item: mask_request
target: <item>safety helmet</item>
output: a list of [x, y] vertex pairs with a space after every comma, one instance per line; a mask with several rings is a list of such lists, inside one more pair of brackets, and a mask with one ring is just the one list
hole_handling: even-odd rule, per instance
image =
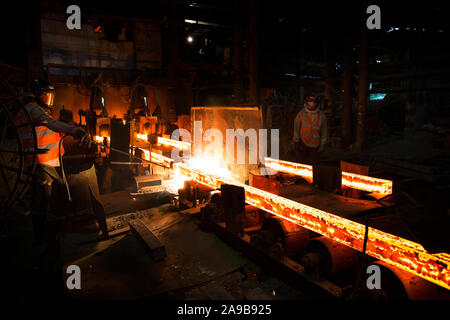
[[33, 94], [36, 100], [41, 106], [52, 107], [53, 105], [55, 93], [54, 87], [47, 81], [42, 79], [34, 79], [32, 80], [31, 80], [28, 86], [29, 91]]
[[305, 97], [305, 102], [309, 102], [312, 101], [318, 103], [319, 101], [319, 97], [317, 95], [313, 94], [310, 94]]

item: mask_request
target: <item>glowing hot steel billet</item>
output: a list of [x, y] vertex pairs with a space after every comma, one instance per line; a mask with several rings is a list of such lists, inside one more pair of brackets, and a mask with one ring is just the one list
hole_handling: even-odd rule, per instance
[[[346, 172], [342, 172], [342, 178], [341, 182], [342, 186], [348, 187], [359, 190], [378, 193], [382, 195], [387, 195], [392, 194], [392, 181], [356, 174]], [[312, 166], [270, 158], [265, 158], [265, 166], [271, 169], [291, 174], [300, 176], [311, 182], [313, 181], [313, 170]]]
[[[221, 184], [231, 184], [244, 187], [246, 202], [260, 209], [267, 211], [284, 219], [306, 228], [359, 251], [363, 249], [365, 226], [356, 222], [314, 208], [244, 184], [239, 183], [231, 179], [209, 173], [185, 163], [175, 163], [174, 167], [181, 175], [214, 189], [220, 188]], [[446, 253], [432, 254], [428, 253], [421, 245], [385, 232], [369, 227], [366, 249], [367, 254], [450, 290], [450, 255]]]
[[313, 178], [313, 170], [312, 166], [308, 165], [290, 162], [271, 158], [265, 158], [265, 162], [264, 165], [269, 168], [274, 170], [292, 174], [300, 176], [304, 178], [312, 184]]
[[153, 163], [158, 164], [164, 167], [168, 168], [172, 168], [173, 166], [174, 161], [170, 158], [164, 156], [157, 153], [151, 152], [151, 160], [150, 157], [150, 151], [142, 148], [138, 148], [144, 152], [144, 159], [152, 162]]
[[[180, 150], [190, 150], [191, 146], [191, 144], [187, 142], [170, 139], [161, 137], [158, 137], [158, 141], [157, 139], [158, 144], [162, 144], [162, 145], [174, 147]], [[141, 140], [148, 141], [148, 136], [144, 134], [136, 134], [136, 138], [137, 138]]]
[[191, 144], [187, 142], [179, 141], [171, 139], [160, 137], [158, 137], [158, 143], [163, 145], [170, 146], [177, 148], [181, 150], [190, 150], [191, 148]]
[[387, 195], [392, 194], [392, 181], [356, 174], [346, 172], [342, 172], [342, 180], [341, 184], [344, 186], [359, 190], [371, 192], [375, 192], [383, 195]]
[[[103, 143], [104, 141], [104, 137], [100, 136], [95, 136], [95, 141], [99, 143]], [[106, 137], [109, 143], [110, 140], [110, 137]]]

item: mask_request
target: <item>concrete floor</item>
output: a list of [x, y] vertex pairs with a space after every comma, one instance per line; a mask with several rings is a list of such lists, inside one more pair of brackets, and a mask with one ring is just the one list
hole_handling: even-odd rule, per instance
[[[119, 230], [127, 225], [127, 220], [140, 219], [147, 225], [166, 247], [167, 256], [163, 261], [154, 262], [147, 253], [142, 244], [130, 231], [102, 241], [95, 225], [72, 227], [61, 235], [58, 241], [49, 241], [50, 245], [43, 249], [33, 245], [30, 217], [10, 217], [8, 223], [8, 236], [1, 240], [1, 248], [5, 254], [2, 274], [5, 286], [13, 299], [28, 300], [47, 298], [62, 298], [87, 300], [96, 299], [149, 299], [224, 300], [243, 299], [247, 300], [296, 299], [309, 299], [304, 293], [265, 273], [260, 266], [253, 263], [237, 251], [227, 245], [214, 234], [201, 231], [198, 225], [199, 221], [193, 215], [179, 213], [167, 203], [149, 209], [126, 212], [142, 200], [130, 198], [127, 193], [116, 193], [111, 196], [118, 204], [114, 205], [108, 204], [108, 194], [104, 199], [109, 230]], [[67, 265], [77, 264], [81, 269], [81, 290], [67, 290], [65, 284]]]

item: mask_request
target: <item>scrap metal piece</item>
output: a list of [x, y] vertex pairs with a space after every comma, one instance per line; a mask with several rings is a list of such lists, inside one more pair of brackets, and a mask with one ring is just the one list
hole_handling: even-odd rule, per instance
[[133, 233], [137, 238], [141, 240], [147, 250], [148, 250], [151, 257], [154, 261], [159, 261], [163, 260], [166, 256], [165, 246], [159, 240], [152, 232], [142, 221], [138, 219], [138, 220], [129, 222], [130, 228]]

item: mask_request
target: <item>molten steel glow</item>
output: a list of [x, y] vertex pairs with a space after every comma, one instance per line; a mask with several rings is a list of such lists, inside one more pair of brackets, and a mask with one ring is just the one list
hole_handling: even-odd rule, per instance
[[160, 137], [158, 137], [158, 143], [163, 145], [170, 146], [174, 147], [180, 150], [190, 150], [191, 148], [191, 144], [187, 142], [179, 141], [171, 139]]
[[313, 180], [313, 170], [312, 166], [308, 165], [295, 163], [276, 159], [269, 158], [265, 158], [265, 166], [271, 169], [296, 175], [300, 176], [306, 179], [311, 184]]
[[[100, 136], [95, 136], [95, 141], [99, 143], [103, 143], [104, 141], [104, 137]], [[110, 140], [110, 137], [106, 137], [109, 143]]]
[[[163, 145], [168, 146], [174, 147], [180, 150], [190, 150], [191, 146], [191, 144], [187, 142], [179, 141], [171, 139], [160, 137], [158, 137], [158, 143]], [[148, 136], [144, 134], [136, 134], [136, 138], [140, 139], [141, 140], [148, 141]]]
[[354, 189], [371, 192], [375, 192], [380, 194], [387, 195], [392, 194], [392, 181], [355, 174], [346, 172], [342, 172], [342, 183], [341, 181], [342, 186], [350, 187]]
[[144, 134], [136, 134], [136, 138], [141, 140], [148, 141], [148, 136]]
[[138, 148], [144, 152], [144, 159], [163, 166], [168, 168], [172, 168], [173, 166], [174, 161], [170, 158], [164, 156], [157, 153], [151, 152], [151, 160], [150, 157], [150, 151], [142, 148]]
[[[356, 222], [328, 213], [253, 187], [239, 183], [231, 179], [216, 174], [208, 173], [197, 167], [184, 163], [176, 163], [175, 168], [181, 175], [214, 189], [218, 189], [223, 184], [233, 184], [244, 188], [247, 203], [276, 215], [291, 222], [328, 237], [333, 240], [360, 251], [363, 249], [365, 230], [365, 226]], [[450, 255], [445, 253], [435, 254], [428, 253], [421, 245], [376, 229], [369, 227], [366, 249], [366, 254], [391, 264], [450, 290]]]
[[[392, 194], [392, 181], [361, 175], [346, 172], [342, 172], [342, 180], [341, 182], [342, 186], [349, 187], [363, 191], [374, 192], [384, 195]], [[311, 166], [275, 159], [269, 158], [265, 158], [265, 166], [271, 169], [296, 175], [301, 176], [311, 183], [313, 180], [313, 170]]]
[[173, 184], [176, 189], [177, 192], [179, 188], [180, 189], [184, 187], [184, 182], [190, 179], [189, 178], [188, 176], [182, 175], [180, 170], [179, 167], [175, 166], [171, 176], [174, 182]]
[[226, 168], [222, 166], [222, 163], [219, 159], [210, 157], [203, 158], [192, 158], [188, 160], [188, 163], [184, 164], [179, 163], [179, 164], [174, 165], [172, 177], [174, 181], [174, 185], [178, 186], [177, 190], [182, 188], [184, 185], [184, 181], [191, 180], [191, 176], [189, 174], [185, 174], [183, 168], [187, 167], [192, 168], [202, 168], [202, 172], [208, 174], [217, 175], [228, 179], [232, 179], [232, 173]]
[[203, 157], [201, 158], [196, 157], [189, 159], [188, 164], [191, 168], [199, 168], [205, 173], [214, 175], [219, 176], [223, 178], [229, 179], [233, 179], [232, 172], [225, 167], [224, 167], [223, 163], [220, 159], [213, 157]]

